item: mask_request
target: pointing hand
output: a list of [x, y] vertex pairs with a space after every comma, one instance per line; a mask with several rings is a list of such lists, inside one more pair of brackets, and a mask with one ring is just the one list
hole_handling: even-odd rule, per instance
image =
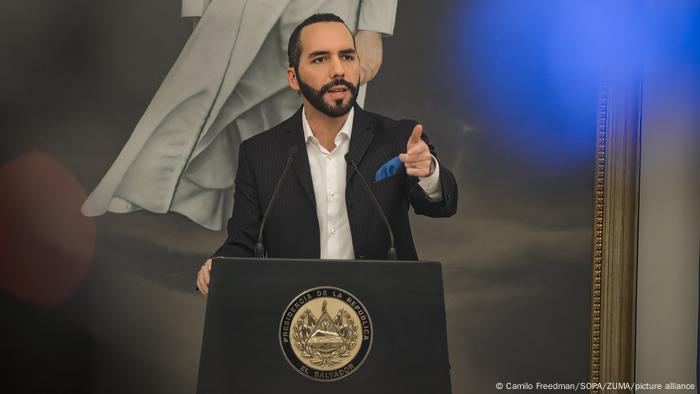
[[426, 177], [431, 175], [435, 169], [435, 165], [428, 146], [421, 138], [423, 127], [418, 123], [414, 128], [407, 144], [406, 153], [402, 153], [399, 157], [404, 164], [408, 175], [420, 177]]

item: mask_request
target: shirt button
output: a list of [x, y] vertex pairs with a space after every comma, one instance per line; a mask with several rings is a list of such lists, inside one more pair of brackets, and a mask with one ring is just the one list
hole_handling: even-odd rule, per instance
[[329, 160], [332, 158], [331, 155], [327, 155], [326, 158]]
[[334, 197], [335, 195], [335, 193], [333, 192], [329, 192], [330, 197]]
[[330, 231], [332, 234], [335, 234], [336, 230], [333, 228], [331, 228]]

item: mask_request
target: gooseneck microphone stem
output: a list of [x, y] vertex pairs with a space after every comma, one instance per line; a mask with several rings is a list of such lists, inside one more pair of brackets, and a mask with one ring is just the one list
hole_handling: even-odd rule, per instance
[[264, 225], [275, 202], [281, 186], [285, 178], [287, 173], [293, 162], [298, 150], [297, 146], [294, 145], [289, 147], [286, 164], [275, 188], [264, 214], [261, 224], [257, 242], [255, 246], [255, 258], [263, 258], [265, 254], [265, 248], [263, 243]]
[[386, 226], [389, 237], [390, 245], [387, 255], [387, 260], [397, 260], [397, 251], [396, 253], [394, 238], [392, 230], [385, 213], [365, 178], [359, 170], [359, 169], [355, 162], [352, 158], [349, 153], [344, 156], [349, 165], [350, 164], [366, 188], [370, 196], [372, 201]]

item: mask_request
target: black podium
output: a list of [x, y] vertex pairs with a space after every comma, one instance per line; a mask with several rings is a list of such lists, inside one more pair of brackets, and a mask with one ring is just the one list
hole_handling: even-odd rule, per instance
[[207, 304], [197, 394], [229, 393], [236, 394], [264, 393], [345, 394], [369, 393], [451, 394], [441, 264], [432, 262], [310, 260], [218, 258], [214, 260]]

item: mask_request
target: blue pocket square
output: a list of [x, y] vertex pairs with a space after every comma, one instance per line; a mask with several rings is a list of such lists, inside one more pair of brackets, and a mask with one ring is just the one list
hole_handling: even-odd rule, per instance
[[398, 155], [388, 161], [378, 169], [378, 170], [375, 174], [373, 181], [375, 183], [380, 181], [386, 178], [393, 176], [397, 174], [404, 169], [404, 165], [400, 159]]

